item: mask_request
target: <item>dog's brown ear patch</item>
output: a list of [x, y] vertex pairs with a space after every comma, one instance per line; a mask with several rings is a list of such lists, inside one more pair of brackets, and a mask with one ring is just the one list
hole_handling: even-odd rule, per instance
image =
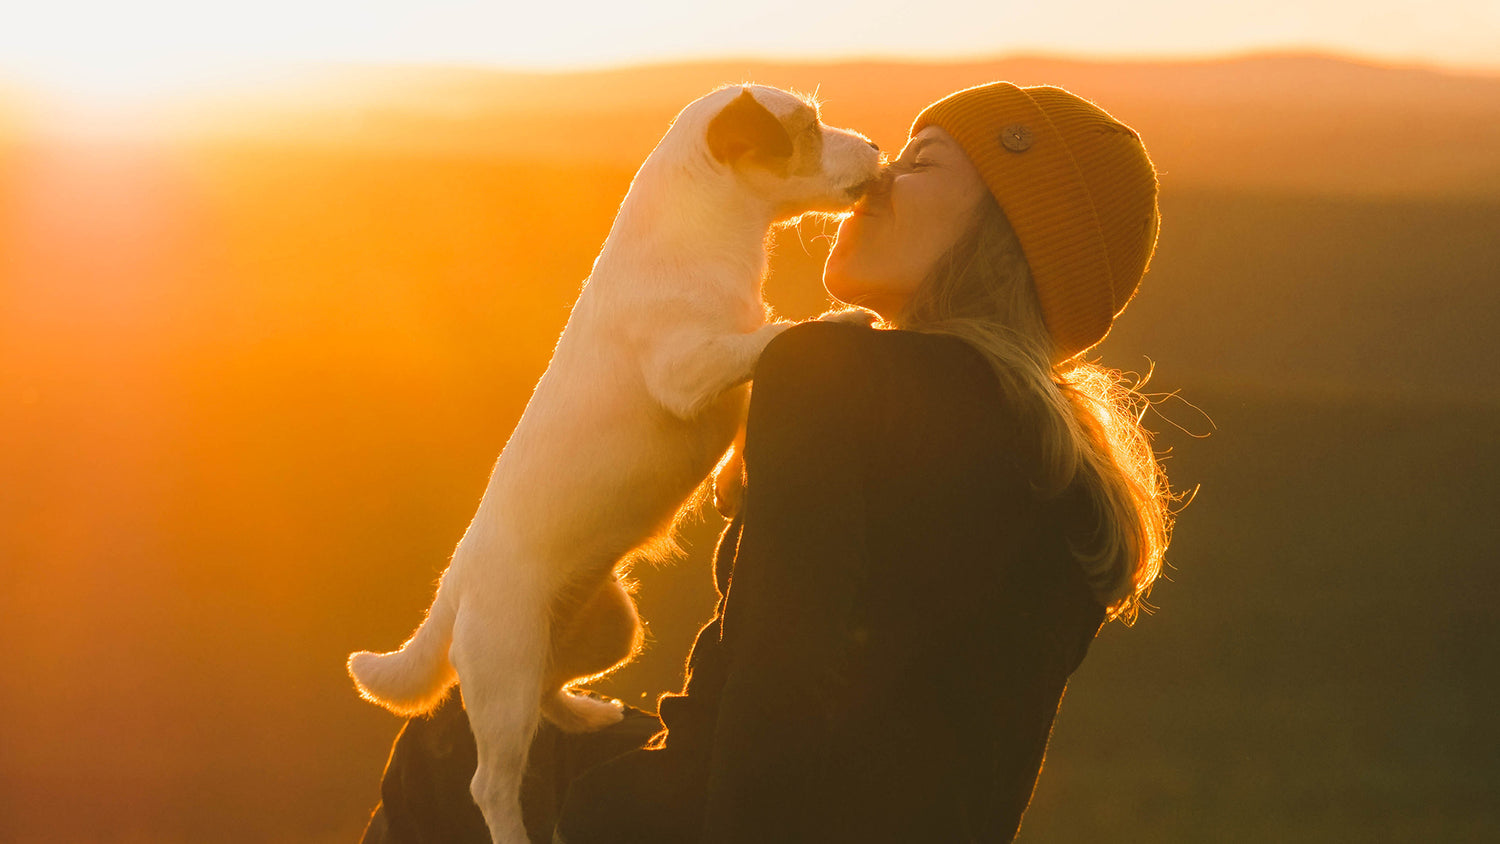
[[751, 153], [770, 159], [784, 159], [792, 156], [793, 146], [791, 139], [780, 121], [755, 99], [748, 89], [742, 89], [741, 94], [720, 111], [709, 124], [707, 131], [707, 143], [711, 153], [720, 162], [733, 162]]

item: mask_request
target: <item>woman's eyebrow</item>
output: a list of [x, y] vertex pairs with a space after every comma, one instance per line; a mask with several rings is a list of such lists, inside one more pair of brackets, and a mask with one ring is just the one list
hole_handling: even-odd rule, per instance
[[915, 141], [901, 152], [901, 157], [905, 158], [909, 156], [913, 157], [917, 155], [926, 147], [938, 139], [929, 137], [921, 139]]

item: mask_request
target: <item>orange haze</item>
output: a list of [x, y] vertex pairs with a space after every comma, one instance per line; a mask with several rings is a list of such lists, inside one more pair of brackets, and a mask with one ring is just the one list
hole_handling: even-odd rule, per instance
[[[680, 106], [719, 82], [748, 79], [820, 92], [829, 122], [863, 129], [893, 150], [919, 106], [960, 86], [997, 78], [1068, 85], [1140, 129], [1162, 170], [1165, 225], [1156, 267], [1104, 354], [1127, 369], [1158, 361], [1157, 384], [1187, 388], [1226, 432], [1203, 446], [1183, 438], [1168, 468], [1179, 488], [1205, 482], [1204, 498], [1180, 520], [1174, 579], [1157, 592], [1163, 615], [1105, 640], [1073, 688], [1027, 829], [1044, 840], [1195, 840], [1215, 829], [1248, 840], [1409, 830], [1432, 841], [1500, 827], [1461, 787], [1494, 775], [1494, 758], [1464, 755], [1492, 737], [1467, 676], [1494, 676], [1493, 648], [1450, 672], [1457, 646], [1494, 636], [1481, 622], [1496, 581], [1465, 561], [1493, 561], [1493, 514], [1464, 508], [1495, 499], [1496, 232], [1500, 224], [1500, 81], [1288, 55], [1220, 63], [1098, 64], [1029, 59], [966, 65], [702, 64], [548, 76], [449, 70], [372, 69], [233, 100], [202, 99], [95, 135], [48, 126], [30, 106], [0, 104], [0, 611], [5, 656], [0, 678], [0, 841], [349, 841], [358, 833], [397, 720], [357, 699], [342, 667], [349, 650], [397, 645], [414, 625], [548, 354], [635, 168]], [[642, 573], [650, 652], [607, 687], [644, 706], [678, 682], [685, 642], [712, 606], [704, 553], [717, 521], [691, 530], [691, 558], [671, 570]], [[810, 223], [778, 235], [768, 297], [792, 317], [817, 312], [825, 230]], [[1399, 640], [1382, 622], [1408, 599], [1449, 626], [1409, 619]], [[1419, 671], [1446, 708], [1394, 686]], [[1341, 644], [1356, 629], [1381, 656]], [[1212, 782], [1230, 782], [1243, 799], [1217, 798]], [[1339, 789], [1317, 783], [1364, 771]], [[1354, 521], [1386, 533], [1343, 532]]]

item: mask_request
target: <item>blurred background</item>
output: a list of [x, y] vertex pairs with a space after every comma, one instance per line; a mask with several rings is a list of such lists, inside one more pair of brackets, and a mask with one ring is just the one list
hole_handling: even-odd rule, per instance
[[[399, 720], [356, 698], [342, 666], [350, 650], [396, 647], [419, 620], [638, 166], [680, 107], [720, 83], [751, 81], [818, 92], [828, 122], [859, 129], [894, 151], [919, 107], [958, 88], [994, 79], [1061, 85], [1093, 99], [1141, 132], [1162, 174], [1163, 236], [1141, 292], [1098, 355], [1115, 367], [1145, 373], [1164, 400], [1148, 418], [1175, 486], [1197, 494], [1181, 514], [1154, 616], [1106, 629], [1071, 684], [1021, 842], [1500, 841], [1500, 664], [1493, 597], [1500, 592], [1500, 378], [1500, 9], [1489, 3], [1262, 4], [1235, 14], [1149, 1], [1121, 9], [1075, 0], [1039, 9], [933, 0], [915, 11], [889, 1], [811, 9], [777, 0], [750, 10], [677, 6], [518, 11], [472, 3], [53, 5], [23, 12], [0, 36], [0, 813], [2, 842], [335, 842], [358, 838]], [[645, 708], [679, 683], [687, 643], [713, 607], [707, 556], [721, 523], [712, 513], [686, 531], [687, 559], [639, 574], [650, 649], [601, 688]], [[766, 297], [787, 317], [812, 316], [828, 305], [817, 279], [833, 227], [811, 222], [778, 233]]]

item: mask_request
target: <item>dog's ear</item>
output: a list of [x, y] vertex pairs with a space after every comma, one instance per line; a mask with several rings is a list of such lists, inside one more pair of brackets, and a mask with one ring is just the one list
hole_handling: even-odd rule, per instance
[[793, 152], [792, 141], [781, 122], [754, 98], [748, 89], [741, 89], [741, 94], [721, 110], [710, 123], [707, 130], [707, 144], [714, 158], [720, 162], [731, 163], [751, 153], [771, 160], [789, 158]]

